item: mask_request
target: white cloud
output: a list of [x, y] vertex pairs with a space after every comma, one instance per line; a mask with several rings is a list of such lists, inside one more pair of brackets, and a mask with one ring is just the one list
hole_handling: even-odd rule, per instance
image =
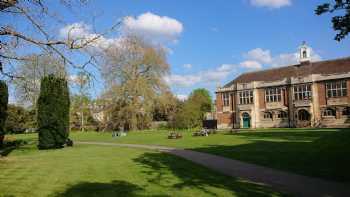
[[[175, 19], [165, 16], [159, 16], [149, 12], [137, 16], [137, 18], [131, 17], [125, 17], [122, 23], [122, 35], [133, 34], [142, 37], [151, 43], [164, 45], [164, 46], [171, 55], [172, 49], [165, 47], [165, 44], [177, 42], [178, 39], [183, 30], [183, 26], [180, 22]], [[76, 23], [70, 24], [60, 29], [59, 33], [61, 37], [72, 41], [73, 39], [76, 43], [74, 44], [81, 44], [85, 42], [94, 38], [98, 38], [91, 43], [90, 42], [89, 46], [94, 49], [105, 49], [113, 45], [117, 45], [123, 37], [121, 36], [114, 37], [112, 38], [108, 38], [103, 35], [99, 34], [93, 32], [93, 28], [89, 25], [82, 22], [78, 22]]]
[[240, 65], [241, 67], [246, 68], [251, 70], [255, 70], [262, 69], [262, 64], [256, 61], [250, 60], [246, 60], [248, 61], [241, 62]]
[[165, 76], [164, 79], [168, 85], [174, 86], [189, 87], [195, 84], [200, 82], [201, 81], [201, 77], [200, 76], [192, 75], [182, 75], [172, 74], [174, 75]]
[[256, 48], [248, 52], [244, 55], [246, 59], [254, 60], [265, 64], [271, 63], [272, 59], [270, 50], [264, 50], [260, 48]]
[[222, 72], [232, 72], [230, 71], [234, 70], [235, 66], [234, 64], [222, 64], [218, 69], [217, 67], [217, 71]]
[[183, 27], [182, 23], [175, 19], [165, 16], [159, 16], [149, 12], [142, 14], [135, 18], [133, 17], [126, 17], [123, 21], [123, 28], [122, 28], [124, 32], [138, 35], [155, 42], [161, 42], [159, 43], [168, 42], [177, 42], [178, 38], [183, 31]]
[[[89, 41], [93, 40], [89, 45], [89, 46], [94, 48], [95, 49], [99, 48], [100, 49], [105, 49], [109, 47], [113, 44], [117, 44], [120, 40], [120, 38], [119, 37], [113, 38], [107, 38], [99, 34], [93, 33], [92, 28], [91, 26], [86, 24], [83, 22], [78, 22], [66, 26], [60, 29], [59, 33], [61, 37], [66, 39], [72, 41], [74, 40], [76, 45], [82, 44], [88, 41]], [[93, 39], [97, 38], [94, 40]]]
[[208, 70], [197, 73], [185, 75], [181, 75], [175, 74], [167, 76], [164, 78], [167, 83], [171, 86], [188, 87], [201, 83], [216, 83], [226, 78], [230, 74], [235, 71], [235, 65], [229, 64], [223, 64], [217, 68], [210, 70]]
[[250, 0], [250, 3], [254, 6], [261, 7], [276, 8], [280, 8], [285, 6], [289, 6], [293, 3], [292, 2], [291, 0]]
[[191, 64], [184, 64], [183, 67], [187, 69], [190, 69], [194, 66]]
[[[244, 54], [246, 61], [241, 63], [241, 66], [247, 68], [251, 68], [255, 67], [257, 68], [261, 67], [262, 64], [265, 65], [274, 67], [291, 65], [296, 64], [299, 62], [299, 57], [298, 53], [284, 53], [274, 56], [272, 56], [270, 50], [265, 50], [260, 48], [256, 48], [256, 49], [251, 50]], [[318, 61], [322, 59], [320, 55], [319, 55], [311, 48], [310, 47], [311, 57], [311, 61]]]
[[176, 96], [179, 100], [184, 101], [188, 99], [188, 95], [181, 94], [177, 94]]

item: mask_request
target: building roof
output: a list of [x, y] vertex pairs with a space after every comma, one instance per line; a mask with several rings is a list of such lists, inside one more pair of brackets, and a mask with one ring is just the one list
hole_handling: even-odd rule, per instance
[[223, 88], [227, 88], [231, 86], [235, 83], [248, 83], [254, 81], [263, 81], [267, 82], [272, 81], [278, 81], [282, 80], [286, 78], [297, 77], [304, 77], [313, 74], [329, 75], [330, 74], [339, 74], [346, 73], [350, 72], [350, 57], [346, 58], [315, 62], [305, 63], [294, 65], [276, 68], [263, 70], [259, 71], [244, 73], [240, 75], [232, 81], [226, 84]]

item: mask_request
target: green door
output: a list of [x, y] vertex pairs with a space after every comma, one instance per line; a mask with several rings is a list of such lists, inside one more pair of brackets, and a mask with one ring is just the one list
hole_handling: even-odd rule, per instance
[[244, 113], [243, 116], [243, 128], [250, 128], [250, 117], [248, 113]]

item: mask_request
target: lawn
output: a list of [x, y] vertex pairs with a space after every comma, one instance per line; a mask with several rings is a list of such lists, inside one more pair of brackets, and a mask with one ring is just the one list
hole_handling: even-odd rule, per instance
[[[0, 196], [79, 196], [83, 197], [96, 196], [169, 196], [280, 196], [283, 195], [264, 186], [233, 178], [222, 175], [177, 157], [153, 151], [115, 147], [84, 145], [77, 145], [73, 147], [56, 150], [37, 150], [35, 146], [36, 140], [36, 135], [21, 135], [16, 137], [26, 139], [30, 143], [16, 150], [6, 157], [0, 159]], [[79, 135], [74, 134], [74, 139]]]
[[350, 182], [350, 170], [347, 169], [350, 165], [350, 130], [346, 129], [263, 129], [265, 130], [244, 131], [237, 134], [230, 134], [225, 132], [205, 137], [191, 137], [192, 132], [182, 132], [184, 139], [174, 140], [167, 139], [168, 131], [153, 131], [131, 132], [126, 137], [116, 138], [112, 138], [110, 133], [98, 133], [94, 132], [82, 133], [72, 133], [71, 136], [74, 140], [85, 141], [99, 141], [119, 143], [146, 144], [151, 144], [183, 148], [210, 153], [261, 165], [305, 175], [309, 176], [320, 177], [326, 179], [344, 182]]

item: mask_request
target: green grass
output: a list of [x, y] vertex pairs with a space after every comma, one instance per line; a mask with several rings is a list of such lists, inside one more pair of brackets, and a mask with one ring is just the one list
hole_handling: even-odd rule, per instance
[[183, 132], [183, 139], [175, 140], [171, 140], [167, 139], [168, 131], [152, 131], [130, 132], [127, 137], [116, 138], [112, 138], [110, 133], [97, 133], [93, 132], [83, 133], [72, 133], [71, 136], [74, 140], [85, 141], [99, 141], [119, 143], [146, 144], [151, 144], [183, 148], [210, 153], [261, 165], [305, 175], [310, 176], [319, 177], [331, 180], [346, 182], [350, 182], [350, 171], [348, 168], [350, 165], [350, 130], [346, 129], [264, 129], [262, 130], [245, 131], [238, 134], [229, 134], [225, 132], [207, 137], [192, 137], [192, 132]]
[[106, 146], [78, 145], [73, 147], [56, 150], [38, 150], [35, 146], [36, 135], [20, 135], [16, 138], [26, 138], [30, 143], [12, 152], [8, 157], [0, 159], [0, 196], [79, 196], [83, 197], [96, 196], [155, 196], [159, 197], [164, 196], [281, 196], [283, 195], [271, 190], [267, 187], [242, 180], [224, 176], [180, 158], [163, 153], [153, 151]]

